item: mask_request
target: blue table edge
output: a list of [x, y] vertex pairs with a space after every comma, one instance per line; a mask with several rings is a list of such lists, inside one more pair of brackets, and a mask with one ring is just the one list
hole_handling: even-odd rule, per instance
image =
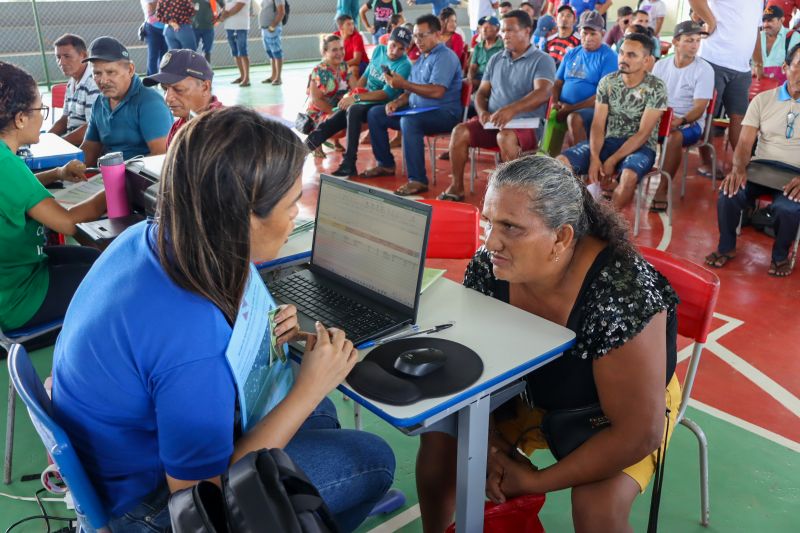
[[503, 373], [483, 383], [477, 388], [468, 388], [445, 402], [435, 406], [411, 418], [397, 418], [389, 415], [362, 396], [343, 384], [336, 388], [341, 392], [368, 409], [382, 419], [397, 427], [402, 428], [423, 424], [425, 420], [489, 388], [531, 368], [553, 359], [575, 344], [575, 336], [570, 340], [535, 358]]

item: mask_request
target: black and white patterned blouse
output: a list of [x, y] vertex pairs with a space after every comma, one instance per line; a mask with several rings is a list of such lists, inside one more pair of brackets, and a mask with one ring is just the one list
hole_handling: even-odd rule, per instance
[[[560, 358], [529, 374], [529, 395], [534, 404], [546, 409], [576, 408], [596, 403], [598, 399], [592, 371], [592, 360], [604, 356], [610, 351], [621, 346], [641, 332], [653, 317], [660, 312], [667, 310], [666, 344], [667, 348], [667, 365], [666, 386], [674, 372], [677, 355], [676, 343], [677, 329], [676, 305], [679, 299], [666, 279], [638, 254], [620, 251], [608, 246], [600, 252], [588, 271], [565, 326], [576, 333], [576, 344]], [[494, 277], [488, 251], [481, 247], [476, 253], [466, 270], [463, 285], [503, 301], [509, 302], [509, 283]]]

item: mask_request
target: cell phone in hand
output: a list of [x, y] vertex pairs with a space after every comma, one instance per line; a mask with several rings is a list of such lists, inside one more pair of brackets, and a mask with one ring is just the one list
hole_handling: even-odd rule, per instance
[[382, 65], [381, 68], [384, 74], [386, 75], [393, 76], [393, 74], [392, 72], [387, 65]]

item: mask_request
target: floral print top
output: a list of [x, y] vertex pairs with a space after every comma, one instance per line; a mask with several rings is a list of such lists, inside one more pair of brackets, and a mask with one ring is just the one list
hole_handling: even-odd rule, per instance
[[[667, 349], [667, 370], [665, 387], [674, 372], [677, 356], [677, 320], [676, 309], [678, 297], [666, 279], [638, 254], [623, 251], [607, 246], [597, 257], [587, 273], [566, 325], [576, 333], [576, 344], [558, 359], [529, 374], [529, 397], [535, 405], [548, 409], [578, 408], [596, 403], [598, 399], [592, 371], [592, 361], [623, 345], [641, 332], [653, 317], [660, 312], [667, 311], [666, 345]], [[463, 285], [505, 302], [509, 302], [509, 283], [494, 277], [489, 252], [483, 247], [478, 250], [466, 270]]]
[[175, 22], [180, 25], [184, 25], [191, 24], [195, 12], [194, 3], [190, 0], [159, 0], [156, 9], [156, 16], [160, 22], [166, 23]]
[[[327, 63], [323, 62], [314, 67], [311, 73], [307, 93], [310, 97], [310, 84], [315, 84], [323, 94], [325, 98], [334, 108], [342, 96], [349, 88], [347, 80], [348, 78], [348, 72], [346, 63], [342, 62], [336, 70]], [[314, 123], [318, 124], [327, 117], [324, 112], [316, 107], [309, 97], [307, 113]]]

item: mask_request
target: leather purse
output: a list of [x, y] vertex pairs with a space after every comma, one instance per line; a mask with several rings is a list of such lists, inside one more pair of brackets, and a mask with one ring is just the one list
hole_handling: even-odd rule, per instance
[[601, 409], [600, 404], [596, 403], [585, 407], [570, 409], [551, 410], [546, 412], [542, 420], [541, 429], [551, 451], [556, 459], [560, 461], [598, 432], [610, 426], [610, 422]]
[[296, 130], [305, 135], [307, 135], [314, 130], [315, 126], [314, 122], [309, 115], [305, 113], [299, 112], [296, 117], [294, 126]]

